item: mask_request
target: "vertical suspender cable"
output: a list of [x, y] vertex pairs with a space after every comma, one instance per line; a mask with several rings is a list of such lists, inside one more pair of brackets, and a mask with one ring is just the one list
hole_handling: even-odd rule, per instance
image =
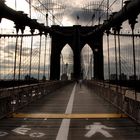
[[[120, 43], [120, 31], [121, 27], [118, 27], [118, 31], [117, 29], [118, 35], [118, 46], [119, 60], [119, 81], [120, 93], [122, 89], [122, 84], [121, 86], [122, 82], [122, 72], [121, 59], [121, 53], [120, 46], [121, 48]], [[123, 101], [124, 97], [124, 93], [122, 96], [123, 96], [121, 100], [121, 105], [120, 106], [122, 111], [123, 109], [123, 105], [124, 101], [123, 103], [124, 99]], [[122, 115], [122, 114], [121, 113], [121, 115]]]
[[[137, 98], [136, 87], [137, 87], [136, 82], [137, 78], [136, 77], [136, 62], [135, 49], [135, 43], [134, 32], [135, 24], [138, 22], [136, 21], [137, 15], [135, 15], [133, 16], [129, 19], [129, 23], [131, 27], [132, 33], [132, 45], [133, 49], [132, 47], [133, 51], [133, 68], [134, 80], [133, 87], [134, 85], [135, 97], [135, 102], [136, 102], [137, 102]], [[137, 109], [137, 104], [135, 103], [135, 109], [136, 107]], [[136, 113], [135, 115], [137, 115]]]
[[32, 64], [32, 57], [33, 45], [33, 34], [34, 30], [31, 30], [31, 35], [32, 33], [31, 40], [31, 44], [30, 55], [30, 59], [29, 72], [29, 81], [30, 79], [29, 84], [31, 82], [32, 70], [31, 72]]
[[[9, 54], [10, 54], [9, 47], [11, 42], [10, 37], [8, 37], [8, 48], [7, 49], [8, 49], [8, 66], [7, 67], [8, 69], [7, 69], [7, 75], [8, 76], [7, 79], [10, 79], [9, 71], [10, 71], [10, 65], [9, 65]], [[9, 76], [8, 75], [9, 75]]]
[[133, 64], [134, 76], [134, 82], [136, 82], [136, 62], [135, 49], [135, 42], [134, 33], [134, 29], [132, 29], [132, 38], [133, 52], [133, 62], [134, 66]]
[[[46, 73], [46, 54], [47, 40], [47, 34], [45, 34], [45, 46], [44, 59], [44, 68], [43, 77], [46, 78], [46, 75], [45, 77]], [[47, 9], [46, 18], [46, 26], [48, 26], [48, 11]]]
[[48, 11], [47, 9], [46, 18], [46, 26], [48, 26]]
[[[20, 51], [20, 56], [19, 60], [20, 58], [19, 63], [19, 69], [18, 82], [18, 89], [21, 84], [22, 84], [21, 79], [21, 73], [23, 69], [22, 64], [22, 55], [23, 51], [22, 53], [23, 49], [23, 35], [24, 29], [21, 29], [22, 34], [21, 37]], [[17, 104], [17, 109], [19, 107], [20, 103], [17, 101], [16, 106]], [[21, 97], [21, 95], [19, 94], [17, 98], [19, 99], [17, 100], [22, 100], [20, 99]], [[22, 70], [21, 68], [22, 66]], [[22, 74], [23, 76], [23, 73]]]
[[30, 19], [32, 16], [31, 13], [32, 15], [31, 7], [32, 9], [32, 5], [31, 0], [29, 0], [29, 15]]
[[108, 72], [109, 84], [109, 88], [110, 86], [110, 57], [109, 44], [109, 31], [107, 31], [107, 44], [108, 56]]
[[119, 36], [120, 32], [120, 28], [118, 31], [118, 46], [119, 60], [119, 81], [120, 87], [121, 89], [121, 83], [122, 79], [121, 72], [122, 74], [121, 70], [122, 72], [121, 68], [122, 70], [121, 65], [121, 57], [120, 44], [120, 34]]
[[0, 81], [1, 79], [1, 73], [2, 75], [1, 66], [2, 68], [1, 58], [2, 54], [1, 49], [2, 43], [1, 45], [1, 40], [2, 40], [0, 35]]
[[5, 78], [6, 74], [7, 68], [6, 65], [6, 58], [5, 60], [6, 56], [6, 47], [7, 41], [7, 37], [4, 37], [4, 73], [3, 71], [4, 75]]
[[[49, 80], [50, 78], [50, 71], [51, 59], [51, 43], [49, 46], [49, 61], [48, 70]], [[50, 38], [48, 38], [52, 40], [51, 41], [53, 40]]]
[[[137, 80], [136, 73], [136, 63], [135, 48], [135, 43], [134, 32], [135, 24], [137, 23], [136, 18], [137, 20], [137, 15], [133, 15], [129, 20], [129, 23], [131, 27], [132, 33], [132, 40], [133, 54], [133, 66], [134, 80], [134, 84], [133, 82], [134, 86], [133, 84], [134, 87], [135, 101], [134, 107], [135, 113], [131, 115], [135, 116], [136, 120], [137, 122], [138, 120], [138, 115], [139, 113], [137, 101], [137, 94], [136, 90], [137, 86], [136, 83], [137, 85], [136, 80]], [[137, 125], [136, 128], [137, 130]]]
[[[93, 14], [92, 17], [92, 27], [94, 24], [94, 20], [95, 14]], [[100, 25], [100, 20], [99, 23]]]
[[39, 50], [39, 54], [38, 67], [38, 82], [40, 78], [40, 62], [41, 58], [40, 60], [41, 54], [41, 47], [42, 43], [41, 45], [42, 41], [42, 32], [40, 35], [40, 43]]
[[47, 35], [45, 35], [45, 46], [44, 59], [44, 69], [43, 76], [45, 79], [46, 75], [45, 77], [46, 73], [46, 53], [47, 41]]
[[[140, 61], [136, 60], [136, 68], [137, 80], [140, 80], [139, 77], [140, 79], [139, 74], [139, 62]], [[136, 39], [137, 41], [136, 49], [137, 50], [139, 45], [139, 37], [137, 35]], [[136, 50], [137, 53], [136, 54], [136, 59], [138, 57], [138, 53]]]
[[64, 63], [63, 58], [63, 54], [61, 52], [62, 62], [62, 76], [64, 73]]
[[[107, 31], [107, 41], [108, 55], [108, 74], [109, 78], [108, 76], [109, 80], [109, 88], [110, 86], [110, 60], [109, 47], [109, 31]], [[107, 11], [106, 9], [107, 13], [107, 21], [109, 17], [109, 0], [107, 0]]]
[[109, 17], [109, 0], [107, 0], [107, 21]]
[[114, 31], [114, 38], [115, 52], [115, 65], [116, 75], [116, 79], [115, 79], [118, 87], [118, 66], [117, 53], [117, 48], [116, 35], [116, 28]]
[[122, 0], [122, 3], [121, 8], [123, 8], [123, 6], [124, 0]]
[[[117, 46], [116, 33], [116, 28], [114, 28], [114, 38], [115, 52], [115, 66], [116, 74], [115, 78], [116, 84], [116, 90], [118, 93], [118, 65], [117, 52]], [[119, 100], [119, 94], [117, 94], [117, 104], [119, 107], [119, 102], [120, 98]], [[118, 109], [118, 111], [119, 111], [119, 110]]]
[[21, 78], [21, 71], [22, 59], [22, 53], [23, 41], [23, 32], [21, 38], [20, 50], [20, 54], [19, 67], [19, 72], [18, 79], [20, 82]]
[[62, 54], [60, 52], [60, 78], [62, 74]]
[[89, 46], [88, 49], [88, 60], [87, 64], [88, 62], [87, 69], [87, 77], [89, 80], [89, 64], [90, 66], [89, 61]]
[[[14, 88], [16, 85], [15, 81], [16, 77], [16, 73], [17, 61], [17, 56], [18, 42], [18, 36], [19, 38], [18, 33], [19, 29], [16, 25], [16, 38], [15, 51], [14, 65], [14, 69], [13, 80], [13, 90], [15, 90], [15, 88]], [[13, 112], [14, 108], [14, 105], [13, 103], [11, 111], [12, 110]], [[15, 97], [15, 96], [13, 93], [12, 98], [13, 101]]]
[[132, 31], [132, 38], [133, 52], [133, 63], [134, 77], [134, 87], [135, 101], [135, 109], [136, 113], [135, 111], [136, 114], [133, 115], [136, 115], [136, 122], [138, 118], [137, 116], [137, 113], [138, 113], [136, 107], [137, 109], [137, 94], [136, 90], [137, 84], [136, 86], [137, 82], [136, 84], [137, 77], [136, 79], [136, 62], [135, 49], [135, 42], [134, 33], [134, 29], [135, 28], [131, 27]]
[[4, 43], [3, 52], [4, 56], [3, 61], [3, 69], [4, 69], [3, 73], [3, 77], [5, 77], [6, 66], [5, 65], [5, 57], [6, 59], [5, 52], [6, 41], [6, 37], [4, 37]]
[[17, 0], [15, 0], [15, 10], [17, 10]]
[[14, 69], [13, 80], [15, 83], [16, 75], [16, 69], [17, 65], [16, 67], [17, 57], [17, 53], [18, 41], [18, 32], [17, 30], [16, 42], [15, 47], [15, 51], [14, 64]]
[[[19, 38], [18, 34], [19, 28], [16, 28], [16, 39], [15, 50], [14, 63], [14, 67], [13, 80], [13, 90], [15, 90], [15, 88], [14, 88], [16, 85], [15, 81], [16, 79], [16, 75], [17, 61], [17, 56], [18, 42], [18, 38]], [[11, 109], [13, 112], [14, 109], [14, 105], [13, 103], [11, 108], [13, 109]], [[12, 101], [13, 101], [15, 97], [14, 98], [14, 93], [12, 96]]]
[[[138, 66], [138, 70], [139, 80], [140, 82], [140, 61], [138, 61], [138, 65], [136, 66]], [[140, 46], [140, 36], [138, 36], [138, 46]]]

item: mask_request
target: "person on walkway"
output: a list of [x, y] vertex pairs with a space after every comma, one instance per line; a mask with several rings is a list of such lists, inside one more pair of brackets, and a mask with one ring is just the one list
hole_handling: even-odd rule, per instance
[[79, 83], [80, 89], [82, 86], [82, 78], [81, 80], [80, 78]]

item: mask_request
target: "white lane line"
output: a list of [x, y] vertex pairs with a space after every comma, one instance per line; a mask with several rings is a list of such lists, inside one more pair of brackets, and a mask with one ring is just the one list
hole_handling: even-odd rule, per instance
[[75, 94], [76, 84], [75, 84], [72, 91], [68, 104], [66, 109], [65, 114], [71, 114], [72, 112], [74, 99]]
[[[69, 129], [70, 123], [70, 119], [63, 119], [60, 127], [57, 135], [56, 140], [67, 140], [68, 136]], [[72, 91], [69, 101], [67, 105], [67, 107], [65, 113], [66, 114], [71, 114], [72, 112], [73, 105], [74, 99], [75, 94], [76, 84], [75, 84]]]

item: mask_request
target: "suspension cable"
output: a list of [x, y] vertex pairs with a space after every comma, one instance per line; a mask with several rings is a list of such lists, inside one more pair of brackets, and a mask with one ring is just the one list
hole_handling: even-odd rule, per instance
[[[48, 70], [48, 74], [50, 80], [50, 70], [51, 58], [51, 45], [49, 45], [49, 59]], [[49, 39], [51, 40], [50, 36]]]
[[[2, 57], [1, 51], [1, 46], [0, 48], [0, 80], [1, 78], [1, 72], [2, 74], [1, 67], [1, 63], [2, 65], [1, 60], [1, 55]], [[2, 47], [1, 42], [2, 42], [1, 39], [2, 40], [0, 36], [0, 47], [1, 45]]]
[[17, 0], [15, 0], [15, 8], [17, 11]]
[[42, 39], [42, 34], [40, 34], [40, 43], [39, 50], [39, 54], [38, 67], [38, 82], [40, 78], [40, 67], [41, 55], [41, 51]]
[[[40, 13], [45, 17], [46, 16], [43, 12], [33, 5], [31, 5], [32, 7]], [[54, 21], [50, 18], [47, 18], [51, 21]], [[26, 1], [29, 3], [29, 1], [27, 0]]]
[[[61, 23], [59, 24], [63, 26], [62, 22], [61, 22], [57, 19], [55, 15], [53, 15], [43, 3], [39, 0], [37, 0], [47, 11], [48, 12], [59, 22], [57, 23]], [[36, 7], [31, 4], [30, 2], [30, 0], [28, 1], [29, 0], [25, 0], [30, 4], [32, 5], [30, 7], [32, 6], [34, 8], [45, 16], [46, 16], [43, 12]], [[50, 19], [53, 23], [53, 20], [49, 18], [49, 21]]]
[[132, 40], [133, 54], [133, 65], [134, 77], [134, 81], [136, 81], [136, 62], [135, 49], [135, 42], [134, 33], [134, 29], [132, 29]]
[[117, 45], [116, 34], [116, 30], [114, 30], [114, 38], [115, 52], [115, 62], [116, 76], [116, 80], [118, 86], [118, 66], [117, 53]]
[[45, 46], [44, 59], [44, 70], [43, 75], [45, 79], [46, 71], [46, 53], [47, 41], [47, 35], [45, 35]]
[[32, 5], [31, 0], [29, 0], [29, 16], [31, 19], [32, 15], [32, 9], [31, 11]]
[[119, 37], [120, 31], [118, 29], [118, 44], [119, 58], [119, 77], [120, 75], [119, 79], [120, 83], [119, 82], [120, 85], [120, 89], [121, 87], [121, 83], [122, 77], [121, 73], [122, 74], [121, 61], [121, 56], [120, 43], [120, 35]]
[[[21, 79], [21, 71], [22, 59], [22, 51], [23, 47], [22, 49], [23, 43], [23, 36], [21, 36], [21, 40], [20, 49], [20, 56], [19, 60], [20, 58], [19, 63], [19, 70], [18, 81], [22, 80]], [[23, 34], [23, 33], [22, 32], [22, 34]]]
[[109, 33], [108, 32], [110, 31], [107, 31], [107, 44], [108, 56], [108, 72], [109, 84], [109, 88], [110, 86], [110, 53], [109, 46], [110, 48], [109, 41]]
[[59, 23], [63, 26], [62, 22], [59, 21], [54, 14], [50, 12], [46, 6], [44, 6], [44, 4], [39, 0], [37, 1], [51, 14], [53, 18], [57, 20], [58, 22]]
[[[31, 71], [32, 64], [32, 59], [33, 51], [32, 53], [33, 49], [33, 36], [31, 36], [31, 44], [30, 55], [30, 59], [29, 72], [29, 81], [30, 79], [29, 84], [31, 80], [32, 70]], [[32, 33], [33, 35], [33, 32]]]
[[[102, 0], [102, 1], [98, 7], [97, 9], [99, 9], [102, 5], [104, 1], [105, 0]], [[87, 24], [86, 26], [88, 26], [93, 19], [92, 17]]]
[[[100, 20], [101, 18], [105, 13], [106, 12], [110, 9], [111, 9], [111, 7], [119, 0], [115, 0], [108, 6], [107, 11], [106, 9], [104, 13], [100, 15]], [[97, 21], [96, 19], [96, 21], [95, 24]]]
[[16, 74], [16, 67], [17, 57], [17, 53], [18, 41], [18, 31], [17, 33], [16, 41], [15, 48], [15, 52], [14, 65], [14, 72], [13, 79], [15, 82]]
[[123, 6], [124, 0], [122, 0], [122, 4], [121, 6], [123, 9]]

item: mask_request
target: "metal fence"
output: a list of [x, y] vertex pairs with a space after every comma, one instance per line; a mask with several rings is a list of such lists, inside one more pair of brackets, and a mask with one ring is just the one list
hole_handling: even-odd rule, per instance
[[126, 87], [122, 87], [114, 85], [111, 85], [107, 83], [103, 82], [91, 81], [87, 81], [86, 84], [92, 91], [109, 102], [114, 105], [114, 106], [118, 108], [118, 111], [126, 114], [137, 123], [140, 123], [140, 93], [134, 93], [137, 91], [133, 90], [132, 90]]
[[19, 109], [38, 99], [39, 99], [44, 96], [58, 89], [59, 88], [68, 84], [72, 82], [70, 81], [49, 81], [49, 82], [34, 84], [21, 86], [15, 87], [10, 88], [0, 89], [0, 118], [2, 118], [9, 115]]

